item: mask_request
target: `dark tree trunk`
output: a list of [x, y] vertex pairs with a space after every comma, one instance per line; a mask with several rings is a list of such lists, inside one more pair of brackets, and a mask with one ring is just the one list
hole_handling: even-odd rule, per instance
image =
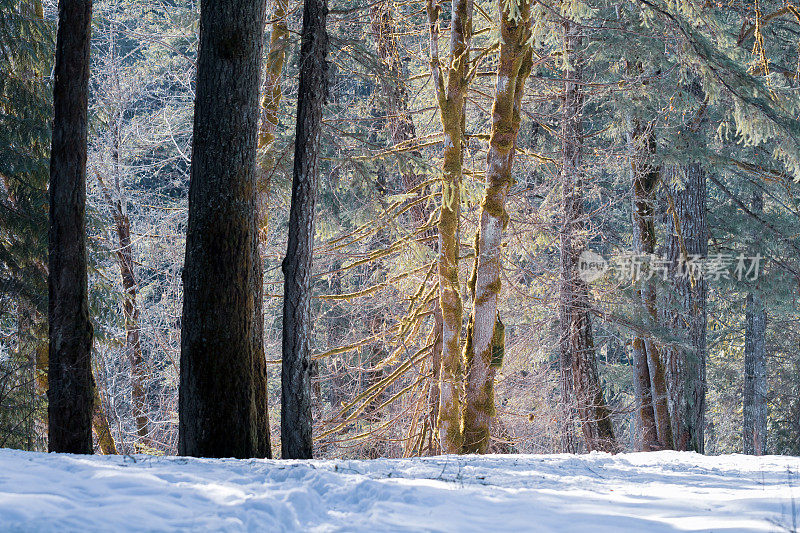
[[327, 62], [328, 38], [326, 28], [327, 0], [305, 0], [303, 14], [302, 44], [299, 63], [300, 69], [292, 192], [287, 252], [282, 268], [285, 277], [283, 315], [281, 438], [282, 446], [282, 457], [288, 459], [306, 459], [312, 457], [312, 426], [310, 377], [311, 297], [314, 220], [318, 183], [318, 157], [323, 108], [327, 94]]
[[706, 220], [706, 175], [699, 162], [675, 168], [681, 185], [669, 187], [670, 207], [673, 223], [667, 245], [667, 257], [670, 267], [670, 276], [675, 300], [667, 314], [674, 334], [683, 341], [684, 347], [673, 346], [663, 349], [666, 353], [666, 370], [670, 412], [675, 449], [704, 453], [705, 389], [706, 365], [706, 282], [698, 265], [707, 257], [708, 239]]
[[184, 282], [179, 405], [179, 453], [183, 455], [214, 457], [263, 457], [267, 455], [262, 399], [266, 385], [263, 373], [257, 371], [263, 357], [258, 290], [259, 282], [256, 198], [256, 138], [259, 114], [258, 103], [265, 2], [258, 0], [217, 0], [202, 3], [201, 13], [193, 144]]
[[[748, 293], [746, 301], [745, 356], [744, 367], [743, 418], [743, 453], [754, 455], [764, 455], [766, 448], [766, 434], [767, 412], [766, 395], [767, 391], [766, 374], [766, 355], [765, 336], [767, 319], [765, 308], [758, 294]], [[759, 190], [753, 193], [752, 211], [759, 214], [763, 209], [763, 196]]]
[[54, 114], [50, 171], [49, 286], [49, 450], [55, 452], [92, 454], [93, 379], [91, 369], [91, 350], [93, 330], [89, 320], [85, 215], [88, 93], [92, 3], [87, 0], [60, 0], [56, 52], [54, 88]]
[[578, 265], [579, 257], [584, 248], [583, 235], [585, 228], [582, 188], [584, 171], [582, 162], [583, 132], [582, 116], [583, 110], [583, 89], [581, 85], [582, 39], [580, 25], [567, 20], [564, 24], [565, 40], [565, 52], [568, 56], [568, 67], [565, 71], [565, 82], [562, 124], [563, 160], [562, 173], [563, 199], [563, 224], [560, 237], [561, 247], [561, 277], [560, 300], [561, 336], [560, 343], [562, 379], [570, 373], [575, 403], [586, 445], [589, 450], [614, 450], [615, 443], [610, 413], [604, 401], [602, 388], [600, 384], [590, 318], [587, 283], [579, 276]]

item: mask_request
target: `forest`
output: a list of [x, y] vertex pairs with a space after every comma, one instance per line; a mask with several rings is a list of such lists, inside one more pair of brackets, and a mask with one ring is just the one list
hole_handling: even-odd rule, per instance
[[0, 0], [0, 448], [85, 454], [304, 459], [406, 458], [447, 454], [532, 454], [680, 450], [703, 454], [800, 455], [800, 6], [784, 0], [176, 0]]

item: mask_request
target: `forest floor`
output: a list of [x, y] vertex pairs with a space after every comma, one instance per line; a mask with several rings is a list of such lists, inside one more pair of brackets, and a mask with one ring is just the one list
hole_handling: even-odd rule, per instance
[[417, 459], [358, 461], [354, 460], [318, 461], [220, 460], [141, 456], [79, 456], [25, 452], [0, 449], [0, 531], [171, 531], [181, 529], [196, 531], [543, 531], [797, 531], [800, 520], [800, 457], [699, 456], [693, 453], [664, 452], [632, 454], [464, 456], [445, 456]]

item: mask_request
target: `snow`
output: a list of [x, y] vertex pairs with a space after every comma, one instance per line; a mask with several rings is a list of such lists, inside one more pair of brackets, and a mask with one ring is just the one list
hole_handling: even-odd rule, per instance
[[671, 531], [797, 531], [800, 512], [800, 458], [781, 457], [711, 456], [674, 452], [638, 454], [451, 456], [416, 459], [359, 461], [318, 461], [220, 460], [140, 456], [80, 456], [0, 450], [0, 531], [170, 531], [188, 529], [195, 531], [538, 531]]

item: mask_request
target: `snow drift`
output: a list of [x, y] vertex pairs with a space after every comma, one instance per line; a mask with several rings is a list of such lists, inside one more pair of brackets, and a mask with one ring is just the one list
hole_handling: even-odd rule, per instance
[[140, 456], [79, 456], [0, 450], [0, 530], [5, 531], [292, 531], [720, 531], [797, 531], [800, 509], [800, 459], [787, 457], [703, 456], [692, 453], [665, 452], [634, 454], [467, 456], [446, 456], [417, 459], [361, 461], [314, 461], [220, 460]]

